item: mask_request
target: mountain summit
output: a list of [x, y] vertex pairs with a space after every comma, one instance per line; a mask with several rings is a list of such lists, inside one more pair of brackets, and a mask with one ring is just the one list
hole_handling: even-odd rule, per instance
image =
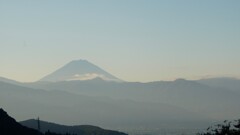
[[61, 81], [65, 81], [82, 80], [91, 80], [96, 78], [100, 78], [107, 81], [121, 81], [121, 80], [108, 73], [102, 69], [95, 65], [85, 60], [76, 60], [72, 61], [61, 68], [50, 74], [39, 80], [40, 81], [56, 82]]

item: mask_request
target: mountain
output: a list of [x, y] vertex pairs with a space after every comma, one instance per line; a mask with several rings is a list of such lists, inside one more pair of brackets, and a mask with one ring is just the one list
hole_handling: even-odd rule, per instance
[[233, 119], [240, 117], [240, 92], [239, 79], [219, 78], [200, 80], [193, 80], [178, 79], [174, 81], [160, 81], [144, 83], [136, 82], [125, 82], [120, 80], [96, 66], [84, 60], [73, 61], [51, 74], [36, 82], [28, 83], [22, 83], [4, 78], [0, 78], [0, 106], [9, 109], [17, 119], [22, 120], [39, 116], [47, 120], [68, 125], [74, 125], [79, 124], [84, 125], [89, 124], [111, 129], [126, 131], [131, 128], [136, 130], [150, 127], [155, 129], [164, 128], [200, 128], [210, 124], [210, 122], [218, 120]]
[[221, 78], [210, 78], [198, 80], [196, 81], [199, 83], [213, 87], [218, 88], [228, 89], [236, 92], [240, 93], [240, 80], [235, 78], [223, 77]]
[[90, 80], [96, 78], [100, 78], [107, 81], [121, 81], [121, 80], [108, 73], [102, 69], [95, 65], [85, 60], [74, 60], [76, 61], [72, 61], [61, 68], [50, 74], [39, 80], [40, 81], [56, 82], [60, 81], [64, 81], [81, 80]]
[[22, 85], [23, 84], [14, 80], [8, 79], [9, 78], [0, 77], [0, 81], [3, 82], [14, 84], [18, 85]]
[[20, 124], [16, 122], [16, 120], [9, 116], [4, 110], [0, 108], [0, 135], [41, 135], [37, 130], [33, 129], [23, 126]]
[[[61, 125], [53, 123], [42, 121], [40, 121], [41, 131], [42, 132], [47, 132], [49, 130], [53, 132], [62, 133], [62, 134], [67, 133], [75, 134], [80, 135], [128, 135], [126, 134], [121, 132], [109, 130], [106, 130], [95, 126], [87, 125], [73, 126], [69, 126]], [[33, 119], [29, 119], [31, 120], [28, 120], [20, 122], [23, 125], [30, 128], [37, 129], [37, 120]]]
[[130, 82], [124, 82], [120, 83], [114, 82], [107, 82], [100, 79], [93, 79], [95, 80], [78, 81], [74, 81], [56, 82], [41, 84], [31, 84], [30, 88], [31, 87], [39, 88], [51, 91], [52, 90], [69, 92], [82, 95], [94, 97], [108, 97], [113, 99], [122, 100], [129, 100], [137, 102], [152, 103], [162, 103], [175, 106], [186, 109], [186, 110], [201, 114], [207, 117], [218, 119], [222, 120], [227, 118], [231, 119], [237, 116], [239, 116], [240, 106], [237, 102], [240, 102], [240, 94], [234, 91], [224, 88], [218, 88], [205, 85], [196, 81], [191, 81], [182, 79], [178, 79], [174, 81], [165, 81], [144, 83]]
[[[30, 117], [33, 118], [39, 116], [49, 121], [53, 121], [57, 123], [62, 123], [68, 125], [74, 125], [78, 124], [85, 125], [96, 125], [110, 129], [136, 128], [139, 127], [164, 127], [168, 126], [175, 127], [190, 127], [192, 126], [201, 127], [207, 122], [211, 119], [209, 119], [196, 112], [173, 105], [165, 103], [158, 102], [136, 101], [126, 98], [116, 99], [118, 98], [112, 98], [108, 96], [90, 96], [65, 92], [67, 91], [57, 90], [49, 91], [38, 89], [29, 88], [21, 86], [0, 82], [0, 105], [10, 111], [19, 120], [24, 120]], [[135, 92], [136, 91], [130, 92], [125, 94], [135, 96]], [[139, 96], [144, 93], [140, 92]], [[145, 93], [149, 93], [146, 90]]]

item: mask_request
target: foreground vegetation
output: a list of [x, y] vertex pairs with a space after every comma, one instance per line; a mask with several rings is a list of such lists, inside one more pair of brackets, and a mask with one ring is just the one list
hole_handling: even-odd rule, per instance
[[238, 120], [232, 121], [228, 121], [226, 120], [222, 123], [224, 124], [218, 124], [214, 126], [209, 127], [206, 132], [197, 134], [200, 135], [240, 135], [240, 119]]

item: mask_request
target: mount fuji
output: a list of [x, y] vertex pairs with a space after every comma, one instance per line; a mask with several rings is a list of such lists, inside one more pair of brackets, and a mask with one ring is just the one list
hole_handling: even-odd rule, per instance
[[50, 74], [46, 76], [39, 80], [39, 81], [50, 82], [69, 81], [80, 80], [82, 81], [85, 80], [90, 80], [94, 79], [99, 78], [106, 81], [112, 81], [119, 82], [123, 81], [121, 80], [116, 77], [105, 71], [99, 67], [85, 60], [76, 60], [72, 61], [61, 68]]

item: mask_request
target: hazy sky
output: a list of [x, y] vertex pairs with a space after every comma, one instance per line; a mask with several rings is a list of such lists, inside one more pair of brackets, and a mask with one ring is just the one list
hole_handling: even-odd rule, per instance
[[6, 77], [20, 81], [35, 81], [57, 69], [70, 61], [78, 59], [85, 59], [101, 67], [112, 74], [126, 81], [142, 81], [171, 80], [177, 78], [195, 79], [209, 76], [214, 77], [225, 76], [240, 77], [240, 0], [0, 0], [0, 76]]

